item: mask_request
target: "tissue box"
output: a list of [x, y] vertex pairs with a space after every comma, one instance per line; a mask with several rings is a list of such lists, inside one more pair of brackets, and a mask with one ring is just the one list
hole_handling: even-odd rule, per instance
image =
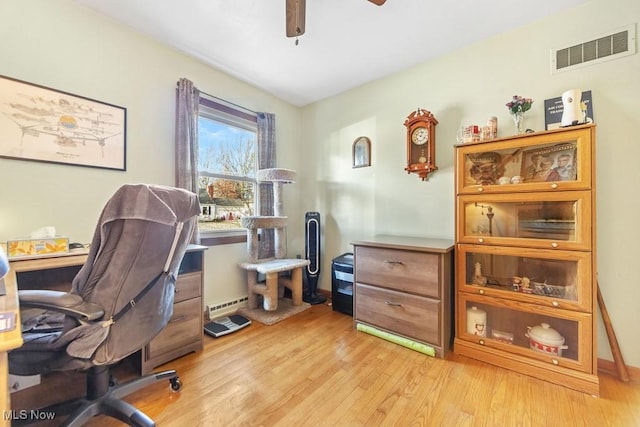
[[46, 255], [60, 253], [69, 253], [69, 239], [66, 237], [52, 237], [54, 238], [34, 239], [25, 239], [7, 240], [7, 253], [9, 258], [21, 257], [39, 255]]

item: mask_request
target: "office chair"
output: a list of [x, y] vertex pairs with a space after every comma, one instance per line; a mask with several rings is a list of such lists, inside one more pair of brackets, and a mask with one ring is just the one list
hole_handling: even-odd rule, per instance
[[[19, 291], [20, 308], [31, 308], [21, 312], [24, 346], [9, 352], [9, 372], [18, 375], [46, 374], [55, 371], [87, 371], [86, 396], [81, 399], [56, 404], [39, 410], [60, 415], [69, 414], [62, 426], [81, 426], [95, 415], [104, 414], [134, 426], [155, 426], [154, 421], [121, 398], [158, 381], [168, 379], [173, 390], [180, 390], [181, 384], [174, 369], [152, 374], [118, 385], [113, 384], [110, 368], [123, 359], [144, 347], [165, 327], [172, 315], [176, 276], [187, 246], [194, 232], [200, 210], [197, 196], [185, 190], [168, 187], [141, 184], [122, 186], [107, 203], [102, 212], [92, 240], [87, 260], [73, 280], [70, 293], [51, 291]], [[57, 320], [50, 312], [58, 312], [59, 327], [51, 327]]]
[[6, 275], [9, 270], [8, 258], [7, 258], [5, 253], [1, 246], [0, 247], [0, 280]]

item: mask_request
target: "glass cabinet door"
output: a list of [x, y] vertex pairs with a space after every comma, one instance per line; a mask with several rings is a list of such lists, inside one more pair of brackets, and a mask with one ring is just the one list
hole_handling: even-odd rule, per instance
[[582, 129], [554, 131], [521, 139], [513, 137], [503, 141], [492, 142], [490, 150], [482, 143], [458, 146], [457, 165], [457, 190], [458, 194], [528, 191], [569, 190], [587, 189], [591, 187], [592, 174], [590, 169], [592, 153], [590, 141], [592, 128], [587, 127]]
[[458, 196], [457, 219], [457, 234], [459, 243], [467, 243], [518, 246], [555, 249], [578, 250], [591, 250], [591, 194], [585, 190], [557, 193], [526, 193]]
[[535, 307], [494, 298], [470, 295], [462, 293], [458, 301], [459, 319], [457, 326], [457, 336], [461, 339], [484, 346], [506, 350], [512, 353], [547, 362], [553, 365], [566, 367], [590, 373], [592, 362], [590, 351], [583, 343], [592, 343], [591, 314], [550, 308]]
[[459, 245], [457, 251], [456, 275], [459, 279], [459, 290], [476, 294], [494, 296], [555, 307], [592, 312], [592, 297], [591, 254], [587, 252], [491, 247], [476, 245]]

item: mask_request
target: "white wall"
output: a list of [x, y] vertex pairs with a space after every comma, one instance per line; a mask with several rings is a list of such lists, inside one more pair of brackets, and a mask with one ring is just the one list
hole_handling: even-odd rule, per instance
[[[489, 116], [498, 116], [499, 136], [512, 135], [514, 126], [504, 104], [515, 94], [534, 98], [534, 108], [525, 114], [525, 127], [544, 130], [544, 101], [574, 87], [592, 91], [597, 134], [597, 221], [599, 282], [626, 361], [629, 365], [640, 366], [640, 343], [637, 339], [637, 312], [640, 302], [634, 246], [640, 239], [636, 218], [640, 209], [640, 202], [636, 195], [640, 180], [638, 130], [640, 126], [640, 54], [554, 75], [550, 75], [550, 49], [588, 40], [630, 24], [640, 22], [640, 3], [636, 0], [594, 0], [567, 12], [482, 42], [304, 108], [301, 129], [312, 137], [303, 141], [316, 160], [305, 173], [301, 184], [310, 197], [303, 199], [303, 210], [316, 210], [324, 214], [324, 271], [330, 271], [331, 258], [352, 249], [351, 241], [376, 233], [387, 233], [454, 238], [454, 192], [453, 159], [456, 130], [461, 124], [484, 124]], [[405, 130], [403, 123], [407, 115], [418, 107], [431, 110], [439, 121], [437, 128], [437, 171], [425, 182], [405, 172]], [[372, 168], [351, 169], [351, 145], [356, 137], [365, 135], [372, 139]], [[612, 360], [604, 329], [599, 325], [599, 357]], [[330, 290], [330, 276], [327, 272], [322, 279], [322, 288]]]
[[[573, 87], [592, 90], [598, 138], [598, 221], [598, 268], [601, 287], [627, 363], [640, 367], [640, 344], [636, 338], [638, 297], [633, 246], [640, 236], [635, 220], [640, 203], [633, 193], [640, 183], [640, 147], [637, 143], [640, 54], [567, 73], [549, 75], [549, 48], [578, 42], [640, 20], [640, 3], [635, 0], [595, 0], [565, 13], [475, 45], [307, 107], [300, 110], [242, 82], [128, 30], [68, 0], [3, 0], [0, 4], [0, 74], [128, 108], [127, 172], [0, 159], [0, 241], [25, 234], [44, 225], [52, 225], [75, 241], [89, 241], [102, 206], [115, 189], [125, 182], [173, 184], [174, 87], [179, 77], [188, 77], [202, 90], [254, 110], [274, 112], [277, 116], [278, 165], [298, 170], [298, 183], [286, 187], [284, 206], [289, 218], [289, 255], [303, 252], [303, 212], [318, 210], [322, 215], [324, 236], [323, 249], [322, 289], [330, 289], [330, 260], [351, 248], [350, 241], [378, 232], [454, 238], [453, 146], [458, 125], [485, 122], [488, 116], [498, 115], [501, 137], [511, 134], [512, 124], [504, 105], [514, 93], [534, 98], [536, 102], [526, 117], [526, 127], [544, 129], [543, 101]], [[437, 171], [426, 183], [404, 172], [405, 152], [404, 118], [419, 106], [431, 110], [440, 122], [437, 128]], [[243, 244], [209, 248], [206, 255], [205, 302], [225, 301], [244, 295], [242, 272], [235, 265], [246, 256]], [[372, 168], [351, 169], [351, 143], [363, 134], [373, 140]], [[599, 330], [599, 356], [611, 360], [604, 329]]]
[[[72, 241], [89, 242], [104, 203], [121, 184], [142, 182], [169, 185], [174, 184], [174, 133], [175, 89], [177, 80], [182, 76], [191, 79], [199, 89], [255, 111], [274, 112], [277, 118], [278, 162], [282, 167], [297, 168], [298, 132], [299, 109], [268, 94], [167, 47], [160, 45], [68, 0], [3, 0], [0, 5], [0, 74], [127, 108], [127, 172], [5, 159], [0, 158], [0, 240], [28, 235], [32, 230], [47, 225], [55, 226], [59, 234], [69, 236]], [[205, 303], [221, 302], [246, 295], [244, 276], [236, 264], [246, 258], [244, 243], [211, 248], [206, 252]], [[291, 208], [292, 230], [304, 228], [295, 207], [299, 189], [293, 185], [285, 191], [285, 209]], [[298, 250], [292, 242], [293, 253], [299, 253], [303, 238], [298, 238]]]

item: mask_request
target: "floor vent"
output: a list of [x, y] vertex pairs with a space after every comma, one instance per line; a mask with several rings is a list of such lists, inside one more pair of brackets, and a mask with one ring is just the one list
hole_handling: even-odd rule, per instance
[[553, 73], [574, 69], [578, 67], [585, 66], [634, 54], [636, 53], [636, 25], [633, 24], [629, 26], [615, 31], [611, 33], [594, 38], [588, 41], [561, 48], [551, 50], [551, 69]]
[[210, 320], [227, 314], [235, 311], [239, 308], [245, 305], [248, 299], [248, 295], [231, 301], [226, 302], [207, 305], [207, 313]]

